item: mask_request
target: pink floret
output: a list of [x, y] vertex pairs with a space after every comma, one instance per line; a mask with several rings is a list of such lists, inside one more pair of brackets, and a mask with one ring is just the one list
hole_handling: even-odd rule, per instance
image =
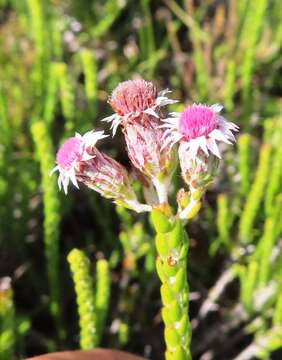
[[62, 168], [66, 170], [70, 168], [72, 168], [71, 167], [75, 161], [79, 161], [82, 159], [83, 149], [82, 142], [79, 138], [73, 137], [71, 137], [63, 143], [56, 155], [56, 163]]
[[214, 129], [218, 128], [219, 124], [217, 116], [209, 107], [202, 105], [193, 105], [186, 108], [181, 114], [179, 124], [179, 130], [183, 136], [184, 140], [188, 141], [196, 138], [202, 136], [208, 136]]

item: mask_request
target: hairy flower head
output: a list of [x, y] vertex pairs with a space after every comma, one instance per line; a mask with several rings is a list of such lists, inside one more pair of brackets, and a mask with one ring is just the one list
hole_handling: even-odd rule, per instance
[[103, 131], [90, 131], [82, 136], [78, 133], [75, 134], [75, 136], [68, 139], [64, 142], [58, 151], [56, 157], [56, 161], [57, 165], [55, 167], [52, 171], [51, 174], [56, 171], [59, 171], [58, 184], [60, 191], [62, 187], [67, 195], [68, 187], [70, 180], [78, 189], [78, 185], [76, 177], [76, 171], [78, 168], [80, 163], [91, 159], [95, 156], [92, 151], [98, 140], [107, 137]]
[[207, 155], [212, 154], [219, 158], [221, 158], [220, 152], [218, 146], [218, 142], [223, 142], [229, 144], [236, 141], [233, 132], [239, 130], [238, 126], [231, 122], [227, 122], [225, 118], [219, 114], [223, 106], [217, 104], [209, 106], [198, 104], [193, 104], [192, 106], [188, 106], [182, 113], [178, 114], [174, 113], [172, 117], [164, 120], [165, 124], [161, 127], [167, 128], [164, 134], [164, 146], [171, 146], [179, 142], [182, 144], [182, 151], [186, 149], [187, 158], [191, 159], [195, 159], [199, 151], [203, 152]]
[[153, 83], [147, 81], [140, 79], [142, 80], [131, 80], [125, 81], [119, 84], [112, 93], [111, 97], [109, 99], [109, 103], [115, 112], [122, 116], [132, 113], [136, 113], [144, 111], [149, 108], [155, 103], [157, 96], [157, 92], [156, 88]]
[[60, 148], [56, 157], [56, 166], [51, 173], [59, 171], [58, 183], [60, 190], [62, 186], [67, 195], [69, 182], [72, 182], [78, 189], [78, 181], [84, 184], [88, 187], [98, 192], [103, 196], [111, 199], [115, 202], [139, 212], [144, 211], [149, 211], [151, 207], [148, 205], [144, 205], [139, 203], [132, 188], [128, 173], [124, 166], [119, 163], [112, 158], [97, 149], [96, 146], [97, 141], [105, 137], [103, 131], [91, 131], [82, 136], [78, 133], [73, 137], [67, 139]]
[[122, 82], [115, 88], [109, 100], [109, 103], [115, 112], [114, 114], [102, 120], [112, 123], [111, 127], [114, 135], [119, 124], [124, 125], [129, 122], [139, 122], [145, 119], [151, 119], [140, 116], [144, 114], [150, 115], [156, 119], [160, 119], [159, 108], [163, 106], [177, 102], [178, 101], [169, 99], [166, 95], [169, 91], [165, 90], [158, 93], [153, 83], [142, 79], [137, 80], [130, 80]]

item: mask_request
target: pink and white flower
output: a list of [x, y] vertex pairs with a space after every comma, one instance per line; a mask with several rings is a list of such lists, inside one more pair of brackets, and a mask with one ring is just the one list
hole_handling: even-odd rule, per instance
[[157, 190], [160, 203], [167, 202], [167, 195], [172, 173], [175, 168], [175, 152], [170, 149], [162, 147], [164, 130], [160, 126], [162, 123], [163, 115], [159, 109], [163, 106], [177, 102], [176, 100], [172, 100], [165, 96], [169, 91], [167, 90], [158, 93], [153, 83], [143, 80], [129, 80], [119, 84], [113, 92], [109, 102], [115, 112], [112, 116], [108, 117], [104, 121], [112, 122], [112, 126], [113, 134], [115, 134], [117, 127], [121, 124], [127, 147], [129, 158], [134, 166], [151, 180]]
[[176, 143], [180, 143], [182, 153], [186, 152], [187, 162], [188, 159], [195, 160], [200, 150], [208, 157], [210, 153], [214, 155], [218, 158], [221, 158], [220, 152], [218, 146], [218, 142], [223, 142], [230, 145], [236, 141], [233, 132], [239, 131], [239, 127], [233, 123], [226, 121], [226, 119], [219, 114], [223, 107], [221, 105], [217, 104], [210, 106], [199, 104], [193, 104], [192, 106], [188, 106], [182, 113], [172, 113], [170, 118], [164, 119], [165, 124], [161, 126], [167, 129], [164, 134], [164, 147], [168, 146], [172, 146]]
[[120, 124], [124, 124], [129, 121], [139, 121], [145, 119], [140, 115], [146, 114], [156, 118], [156, 119], [160, 119], [159, 109], [164, 106], [178, 102], [179, 101], [170, 99], [165, 95], [170, 92], [168, 89], [162, 91], [158, 93], [153, 83], [142, 79], [137, 80], [130, 80], [122, 82], [116, 87], [109, 99], [109, 103], [115, 112], [114, 114], [103, 119], [102, 121], [111, 122], [111, 127], [114, 135], [115, 135], [117, 128]]
[[68, 187], [70, 182], [74, 184], [74, 186], [78, 188], [78, 185], [76, 177], [76, 172], [79, 167], [80, 163], [91, 159], [96, 156], [91, 151], [98, 141], [108, 136], [109, 135], [104, 135], [104, 131], [98, 131], [96, 132], [92, 130], [88, 132], [83, 136], [78, 133], [76, 133], [74, 137], [67, 139], [60, 148], [56, 156], [56, 161], [57, 165], [55, 167], [51, 172], [52, 175], [55, 171], [59, 171], [58, 184], [60, 191], [62, 186], [66, 195], [68, 191]]
[[147, 211], [151, 211], [151, 206], [139, 203], [133, 190], [130, 181], [128, 173], [124, 166], [105, 154], [99, 151], [95, 146], [98, 140], [106, 137], [102, 131], [91, 131], [82, 136], [79, 133], [65, 141], [59, 150], [56, 157], [57, 166], [52, 171], [52, 173], [58, 170], [59, 174], [58, 182], [59, 188], [63, 187], [66, 194], [68, 189], [69, 182], [72, 182], [78, 189], [78, 182], [81, 182], [90, 188], [98, 192], [106, 198], [110, 198], [116, 203], [134, 210], [138, 212]]

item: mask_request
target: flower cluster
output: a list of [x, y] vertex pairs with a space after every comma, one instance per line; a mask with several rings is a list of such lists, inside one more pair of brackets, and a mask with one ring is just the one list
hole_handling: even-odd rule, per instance
[[[119, 84], [113, 92], [109, 99], [109, 103], [113, 110], [114, 114], [102, 120], [111, 123], [111, 128], [114, 136], [119, 125], [124, 136], [129, 158], [135, 169], [141, 173], [154, 200], [147, 199], [148, 204], [140, 204], [131, 184], [132, 180], [126, 169], [119, 163], [107, 155], [99, 151], [96, 146], [97, 141], [106, 137], [102, 131], [91, 131], [82, 136], [78, 134], [67, 140], [58, 151], [56, 159], [57, 165], [53, 171], [59, 170], [58, 184], [66, 193], [70, 181], [78, 188], [78, 181], [117, 203], [137, 211], [150, 211], [152, 204], [167, 204], [169, 187], [173, 173], [179, 160], [182, 176], [189, 189], [189, 193], [181, 189], [177, 197], [180, 218], [187, 219], [200, 207], [200, 200], [201, 195], [211, 180], [221, 158], [219, 143], [231, 144], [235, 142], [234, 132], [239, 130], [238, 126], [226, 120], [220, 113], [223, 107], [217, 104], [210, 106], [199, 104], [193, 104], [180, 113], [171, 113], [166, 116], [163, 112], [162, 107], [178, 102], [167, 97], [169, 91], [165, 90], [158, 93], [155, 86], [150, 82], [143, 80], [129, 80]], [[146, 200], [148, 196], [148, 190], [145, 195]]]

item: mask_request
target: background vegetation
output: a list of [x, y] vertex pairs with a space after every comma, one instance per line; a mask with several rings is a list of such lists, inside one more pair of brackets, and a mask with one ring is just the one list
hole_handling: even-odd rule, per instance
[[[82, 133], [94, 127], [103, 128], [99, 120], [110, 113], [106, 98], [119, 81], [139, 77], [154, 81], [160, 90], [167, 87], [173, 90], [172, 97], [186, 104], [194, 102], [224, 103], [226, 118], [240, 125], [241, 130], [237, 146], [227, 150], [219, 175], [207, 194], [204, 207], [197, 218], [188, 225], [191, 247], [188, 262], [191, 293], [190, 311], [193, 327], [192, 353], [194, 359], [282, 359], [282, 221], [282, 135], [281, 68], [282, 13], [280, 0], [153, 0], [0, 0], [0, 254], [0, 357], [4, 360], [17, 359], [41, 353], [65, 349], [88, 348], [95, 346], [122, 348], [155, 360], [162, 359], [164, 347], [160, 312], [159, 284], [154, 271], [153, 231], [147, 218], [115, 207], [95, 193], [83, 188], [79, 191], [72, 189], [67, 197], [57, 191], [56, 176], [48, 177], [54, 165], [55, 150], [64, 139], [77, 131]], [[105, 151], [129, 166], [123, 140], [120, 134], [113, 140], [109, 138], [101, 145]], [[174, 183], [182, 183], [177, 176]]]

